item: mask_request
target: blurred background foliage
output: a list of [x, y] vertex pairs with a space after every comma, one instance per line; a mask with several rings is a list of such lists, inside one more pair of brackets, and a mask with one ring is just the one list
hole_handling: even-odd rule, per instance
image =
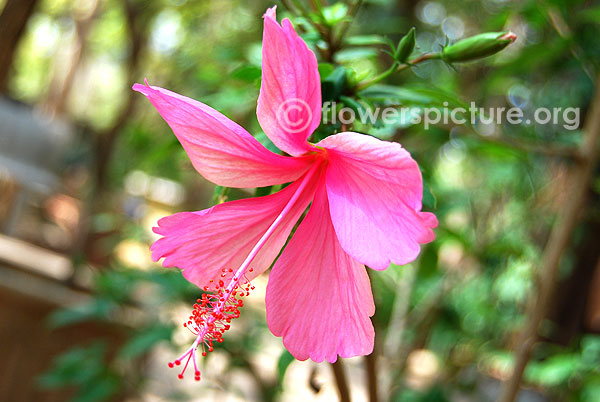
[[[240, 190], [215, 188], [194, 171], [181, 146], [153, 108], [130, 87], [143, 79], [211, 105], [256, 135], [266, 146], [272, 147], [254, 116], [260, 81], [262, 15], [273, 1], [129, 0], [25, 0], [18, 7], [29, 8], [2, 84], [6, 107], [29, 111], [13, 119], [45, 119], [42, 127], [61, 125], [68, 138], [55, 147], [60, 158], [46, 169], [58, 179], [46, 192], [27, 191], [26, 202], [19, 198], [25, 182], [0, 165], [0, 220], [3, 224], [3, 242], [11, 238], [35, 248], [36, 257], [27, 265], [9, 259], [22, 257], [13, 247], [1, 255], [3, 271], [48, 276], [50, 257], [66, 259], [65, 268], [50, 284], [33, 291], [6, 274], [2, 284], [21, 297], [6, 301], [24, 314], [3, 321], [3, 347], [10, 349], [2, 400], [23, 400], [332, 400], [341, 387], [329, 365], [294, 361], [267, 329], [264, 308], [265, 278], [259, 278], [247, 308], [214, 354], [200, 361], [203, 381], [180, 380], [166, 365], [192, 338], [180, 325], [200, 291], [186, 282], [176, 270], [168, 270], [151, 261], [148, 246], [156, 237], [150, 230], [158, 218], [174, 212], [203, 209], [217, 202], [267, 193], [274, 189]], [[419, 161], [425, 182], [424, 209], [435, 212], [440, 222], [435, 242], [426, 246], [415, 263], [370, 274], [376, 303], [376, 350], [372, 356], [344, 360], [343, 367], [353, 400], [436, 401], [496, 401], [500, 384], [509, 377], [529, 298], [535, 299], [539, 262], [557, 212], [568, 202], [570, 151], [581, 142], [582, 130], [567, 130], [559, 124], [467, 125], [438, 124], [428, 129], [403, 120], [389, 126], [380, 121], [370, 125], [322, 124], [313, 140], [348, 128], [400, 143]], [[356, 110], [378, 105], [437, 107], [475, 103], [480, 107], [518, 107], [530, 118], [537, 107], [579, 107], [583, 121], [593, 96], [600, 55], [600, 4], [585, 0], [461, 0], [374, 0], [341, 2], [317, 1], [278, 1], [279, 17], [289, 17], [319, 58], [324, 98]], [[588, 203], [559, 269], [558, 289], [525, 373], [519, 401], [598, 401], [600, 393], [600, 318], [598, 259], [600, 181], [596, 170]], [[512, 30], [519, 39], [498, 55], [480, 61], [452, 66], [435, 59], [390, 76], [379, 84], [357, 92], [355, 86], [391, 66], [387, 42], [397, 43], [412, 27], [416, 27], [416, 54], [439, 51], [444, 45], [481, 32]], [[62, 347], [39, 349], [41, 338], [62, 338]], [[3, 22], [9, 19], [11, 0], [0, 0]], [[33, 305], [29, 324], [21, 304]], [[9, 140], [0, 155], [12, 153]], [[46, 157], [43, 150], [31, 164]], [[0, 37], [3, 47], [12, 39]], [[38, 314], [36, 305], [49, 307]]]

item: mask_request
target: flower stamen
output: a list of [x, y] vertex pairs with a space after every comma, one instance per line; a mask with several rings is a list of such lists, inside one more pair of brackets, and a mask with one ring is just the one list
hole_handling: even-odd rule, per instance
[[206, 292], [196, 302], [193, 307], [192, 313], [183, 326], [192, 332], [196, 337], [192, 345], [176, 360], [168, 364], [170, 368], [181, 365], [182, 360], [188, 358], [178, 378], [183, 379], [183, 375], [191, 359], [194, 363], [194, 376], [196, 381], [200, 381], [200, 372], [197, 367], [196, 358], [197, 348], [202, 347], [202, 356], [205, 356], [214, 349], [214, 342], [223, 343], [223, 333], [230, 329], [231, 320], [240, 317], [240, 309], [244, 304], [242, 298], [249, 295], [251, 290], [255, 289], [246, 276], [246, 272], [253, 272], [253, 268], [249, 267], [251, 263], [267, 241], [290, 211], [302, 193], [321, 164], [315, 162], [306, 174], [290, 199], [281, 212], [263, 235], [237, 270], [229, 268], [223, 268], [219, 277], [224, 278], [233, 275], [227, 284], [221, 279], [210, 279], [209, 284], [202, 289]]

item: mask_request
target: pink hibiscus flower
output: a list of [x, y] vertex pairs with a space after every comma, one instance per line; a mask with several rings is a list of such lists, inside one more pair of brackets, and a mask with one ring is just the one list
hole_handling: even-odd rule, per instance
[[414, 260], [420, 252], [420, 244], [432, 241], [437, 221], [433, 213], [421, 212], [422, 180], [418, 165], [400, 145], [349, 131], [333, 135], [314, 145], [307, 141], [319, 124], [321, 116], [320, 80], [315, 55], [298, 36], [287, 18], [278, 24], [273, 6], [264, 16], [262, 82], [257, 109], [258, 120], [267, 135], [277, 147], [291, 156], [283, 156], [270, 152], [240, 126], [204, 104], [161, 88], [136, 83], [133, 88], [146, 96], [173, 130], [199, 173], [218, 185], [232, 187], [257, 187], [293, 182], [281, 191], [267, 196], [227, 202], [202, 211], [178, 213], [161, 219], [153, 230], [162, 237], [151, 246], [154, 261], [163, 258], [164, 267], [180, 267], [186, 279], [207, 291], [197, 303], [186, 325], [197, 337], [192, 346], [169, 366], [179, 365], [186, 360], [180, 379], [191, 360], [195, 368], [195, 379], [200, 378], [195, 356], [197, 349], [202, 348], [202, 355], [213, 349], [213, 342], [221, 342], [231, 320], [239, 316], [243, 298], [251, 288], [250, 281], [269, 268], [286, 242], [295, 225], [311, 202], [310, 209], [272, 269], [267, 287], [266, 304], [268, 326], [274, 335], [283, 337], [283, 344], [297, 359], [334, 362], [337, 358], [369, 354], [373, 351], [374, 331], [370, 318], [374, 313], [374, 303], [365, 266], [384, 271], [390, 263], [405, 264]]

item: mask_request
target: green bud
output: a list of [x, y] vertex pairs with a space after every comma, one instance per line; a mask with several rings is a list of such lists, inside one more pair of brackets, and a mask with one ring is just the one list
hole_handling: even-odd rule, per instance
[[412, 54], [415, 46], [415, 29], [413, 26], [405, 36], [403, 36], [399, 43], [395, 53], [395, 59], [399, 62], [403, 63], [407, 61], [408, 57]]
[[464, 62], [487, 57], [499, 52], [518, 38], [514, 33], [510, 32], [492, 32], [479, 34], [462, 40], [443, 49], [442, 54], [442, 59], [450, 63], [455, 62]]

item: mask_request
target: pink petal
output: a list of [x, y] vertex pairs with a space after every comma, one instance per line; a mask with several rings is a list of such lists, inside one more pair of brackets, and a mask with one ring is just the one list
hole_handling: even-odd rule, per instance
[[310, 149], [307, 139], [319, 125], [321, 116], [321, 100], [320, 79], [315, 55], [295, 32], [290, 21], [284, 18], [280, 27], [275, 18], [275, 6], [264, 14], [264, 25], [262, 59], [262, 83], [257, 108], [258, 121], [266, 134], [278, 148], [292, 155], [301, 155]]
[[197, 101], [158, 87], [136, 84], [132, 88], [144, 94], [150, 101], [172, 129], [186, 151], [195, 169], [207, 179], [219, 185], [231, 187], [257, 187], [293, 181], [304, 173], [310, 165], [312, 158], [292, 158], [278, 155], [269, 151], [240, 126], [215, 110]]
[[369, 354], [373, 351], [374, 331], [370, 318], [375, 310], [369, 280], [364, 266], [355, 260], [341, 248], [330, 218], [325, 183], [321, 181], [310, 210], [293, 237], [271, 271], [266, 294], [267, 319], [270, 330], [277, 336], [282, 336], [284, 345], [294, 357], [300, 360], [312, 359], [317, 362], [325, 361], [334, 362], [338, 356], [349, 357]]
[[329, 163], [326, 175], [327, 189], [332, 220], [339, 240], [345, 251], [364, 264], [375, 269], [382, 270], [387, 268], [390, 262], [397, 264], [405, 264], [414, 260], [420, 252], [420, 244], [431, 242], [435, 236], [431, 228], [437, 227], [437, 220], [432, 213], [421, 212], [422, 188], [422, 180], [419, 168], [408, 152], [398, 144], [379, 140], [369, 136], [348, 132], [328, 137], [316, 145], [327, 148]]
[[[153, 231], [165, 237], [157, 240], [151, 247], [153, 261], [164, 258], [163, 266], [181, 268], [186, 279], [200, 287], [210, 285], [209, 280], [227, 279], [233, 274], [229, 274], [224, 278], [220, 277], [222, 268], [236, 270], [288, 202], [299, 185], [299, 180], [277, 193], [268, 196], [238, 200], [217, 205], [209, 209], [195, 212], [182, 212], [160, 219]], [[253, 271], [245, 273], [249, 281], [269, 268], [288, 238], [293, 227], [312, 199], [320, 174], [316, 173], [293, 206], [250, 265]]]

